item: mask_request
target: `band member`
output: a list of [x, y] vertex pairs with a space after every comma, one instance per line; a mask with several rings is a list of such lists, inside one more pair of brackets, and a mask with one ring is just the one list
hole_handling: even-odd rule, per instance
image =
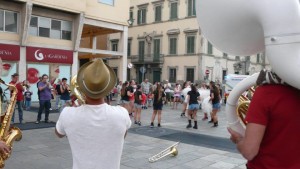
[[0, 141], [0, 152], [3, 153], [10, 153], [11, 149], [4, 143], [6, 142]]
[[65, 107], [61, 113], [56, 125], [55, 133], [59, 138], [67, 136], [72, 151], [73, 161], [73, 169], [116, 169], [120, 168], [120, 162], [124, 141], [127, 131], [131, 124], [131, 122], [126, 109], [120, 106], [112, 106], [105, 103], [104, 99], [116, 84], [116, 78], [113, 69], [104, 64], [101, 58], [87, 63], [80, 68], [77, 77], [78, 88], [86, 97], [85, 104], [78, 107]]
[[[17, 98], [16, 105], [18, 106], [19, 120], [20, 123], [24, 123], [23, 118], [23, 93], [24, 89], [21, 83], [20, 81], [19, 83], [19, 74], [16, 73], [12, 75], [12, 80], [9, 84], [15, 85], [17, 89], [18, 93], [17, 94]], [[14, 110], [13, 115], [11, 121], [12, 125], [14, 122], [14, 120], [15, 112]]]
[[[267, 0], [251, 1], [251, 3], [244, 3], [247, 1], [199, 0], [197, 6], [197, 15], [203, 35], [210, 41], [214, 43], [215, 47], [234, 55], [242, 55], [247, 56], [263, 52], [268, 58], [269, 63], [272, 68], [272, 72], [264, 71], [258, 74], [253, 75], [240, 82], [231, 92], [227, 100], [226, 111], [228, 117], [229, 131], [231, 135], [231, 139], [236, 145], [241, 154], [248, 160], [247, 165], [247, 169], [296, 169], [300, 168], [300, 158], [299, 154], [300, 146], [300, 137], [299, 133], [300, 125], [300, 121], [299, 117], [300, 111], [299, 107], [300, 99], [300, 80], [298, 72], [300, 72], [300, 45], [299, 41], [300, 15], [299, 0], [275, 0], [271, 3]], [[256, 81], [257, 87], [251, 101], [246, 117], [247, 125], [245, 129], [236, 121], [236, 105], [237, 99], [245, 90], [249, 89], [249, 84], [254, 85]], [[221, 7], [216, 10], [212, 8], [217, 6]]]
[[247, 168], [251, 169], [262, 168], [288, 168], [286, 169], [300, 168], [299, 148], [300, 136], [299, 134], [290, 134], [293, 133], [297, 133], [300, 128], [300, 121], [298, 117], [300, 113], [298, 106], [300, 102], [300, 90], [288, 85], [276, 84], [271, 84], [274, 82], [279, 82], [279, 79], [274, 80], [265, 85], [260, 84], [258, 79], [258, 85], [260, 85], [255, 91], [249, 109], [247, 113], [246, 120], [248, 123], [246, 128], [245, 137], [229, 128], [228, 129], [231, 135], [231, 140], [236, 144], [238, 149], [241, 153], [248, 161]]
[[62, 84], [60, 86], [61, 95], [60, 98], [61, 102], [61, 106], [60, 110], [62, 111], [67, 104], [69, 105], [71, 104], [70, 101], [70, 92], [69, 92], [70, 90], [69, 85], [67, 83], [67, 78], [62, 78]]
[[39, 96], [39, 100], [40, 106], [38, 112], [37, 121], [34, 123], [39, 124], [40, 122], [42, 113], [45, 108], [45, 123], [48, 123], [49, 121], [49, 114], [51, 106], [51, 101], [50, 103], [51, 97], [51, 85], [48, 81], [48, 75], [44, 74], [41, 79], [42, 79], [38, 84]]

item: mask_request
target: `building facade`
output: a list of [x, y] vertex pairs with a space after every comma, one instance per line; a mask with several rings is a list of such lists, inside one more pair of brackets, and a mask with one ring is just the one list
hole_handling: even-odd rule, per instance
[[[235, 73], [242, 74], [252, 74], [259, 71], [268, 65], [267, 61], [263, 54], [258, 54], [254, 56], [250, 56], [242, 57], [229, 55], [218, 50], [202, 36], [196, 17], [195, 4], [195, 0], [131, 0], [129, 11], [129, 24], [128, 47], [127, 51], [129, 67], [127, 69], [127, 80], [131, 79], [135, 79], [139, 82], [146, 78], [152, 82], [168, 80], [173, 83], [180, 81], [184, 81], [188, 80], [194, 82], [206, 80], [207, 81], [213, 80], [214, 81], [222, 82], [227, 74]], [[112, 51], [118, 44], [118, 35], [109, 35], [109, 41]], [[116, 69], [121, 69], [118, 67], [119, 59], [109, 59], [109, 64]]]
[[[32, 87], [31, 90], [36, 94], [37, 90], [36, 85], [41, 75], [45, 74], [49, 75], [51, 81], [59, 78], [66, 77], [69, 81], [77, 72], [79, 67], [86, 62], [94, 58], [103, 57], [108, 58], [116, 56], [121, 59], [118, 66], [126, 68], [127, 51], [128, 27], [127, 21], [129, 16], [128, 10], [129, 8], [129, 1], [102, 0], [51, 0], [22, 0], [6, 1], [0, 0], [0, 56], [2, 60], [2, 79], [9, 83], [12, 74], [17, 72], [20, 76], [19, 81], [28, 80]], [[120, 51], [112, 51], [107, 46], [107, 39], [108, 35], [114, 33], [120, 33], [119, 43]], [[126, 78], [126, 70], [124, 73], [120, 68], [119, 79]], [[37, 95], [34, 94], [32, 100], [37, 102]]]

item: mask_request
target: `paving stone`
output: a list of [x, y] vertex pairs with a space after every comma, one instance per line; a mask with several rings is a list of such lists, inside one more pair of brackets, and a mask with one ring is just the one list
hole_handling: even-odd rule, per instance
[[[187, 130], [185, 127], [187, 123], [187, 119], [179, 116], [181, 111], [180, 109], [176, 110], [171, 110], [169, 106], [164, 106], [162, 117], [162, 128], [158, 128], [150, 129], [148, 125], [150, 124], [149, 120], [152, 114], [152, 109], [143, 110], [142, 115], [142, 127], [132, 125], [132, 129], [138, 132], [129, 132], [125, 140], [121, 160], [121, 169], [194, 169], [198, 168], [205, 169], [245, 169], [246, 160], [238, 153], [236, 149], [229, 151], [222, 149], [216, 149], [215, 147], [182, 143], [178, 144], [178, 154], [175, 158], [169, 155], [154, 163], [149, 163], [148, 158], [158, 153], [176, 143], [176, 140], [170, 140], [159, 138], [161, 134], [171, 135], [175, 132], [186, 132], [186, 133], [207, 135], [221, 138], [229, 140], [229, 135], [226, 128], [225, 114], [221, 111], [219, 114], [219, 128], [211, 128], [207, 121], [203, 122], [199, 121], [199, 130]], [[53, 127], [51, 128], [28, 130], [23, 131], [23, 139], [19, 142], [15, 142], [11, 156], [6, 162], [6, 169], [72, 169], [72, 156], [69, 144], [67, 138], [60, 139], [55, 136]], [[28, 111], [23, 113], [25, 121], [35, 121], [37, 113]], [[60, 113], [50, 113], [51, 120], [57, 120]], [[151, 131], [152, 135], [147, 135], [142, 131]], [[203, 140], [196, 140], [200, 142]]]

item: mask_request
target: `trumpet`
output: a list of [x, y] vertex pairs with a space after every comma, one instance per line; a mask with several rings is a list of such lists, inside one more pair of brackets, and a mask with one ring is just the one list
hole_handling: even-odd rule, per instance
[[178, 155], [178, 151], [176, 147], [177, 147], [180, 142], [178, 142], [169, 147], [157, 154], [153, 156], [148, 159], [150, 163], [151, 162], [155, 162], [169, 155], [177, 156]]
[[71, 91], [72, 94], [76, 96], [76, 97], [75, 101], [74, 99], [75, 105], [79, 106], [80, 105], [85, 104], [85, 96], [79, 89], [77, 82], [77, 75], [76, 75], [72, 77], [70, 86], [69, 87]]

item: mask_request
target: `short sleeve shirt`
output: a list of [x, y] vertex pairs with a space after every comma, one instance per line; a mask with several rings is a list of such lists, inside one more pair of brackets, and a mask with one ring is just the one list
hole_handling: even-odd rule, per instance
[[247, 164], [249, 168], [254, 168], [265, 169], [269, 168], [276, 169], [293, 169], [300, 168], [300, 136], [299, 132], [300, 126], [300, 117], [299, 119], [300, 111], [299, 107], [300, 101], [300, 91], [292, 87], [281, 85], [266, 85], [257, 88], [254, 94], [245, 120], [249, 123], [253, 123], [267, 126], [260, 146], [260, 149], [256, 157]]
[[198, 100], [197, 102], [199, 96], [200, 96], [199, 92], [198, 91], [196, 92], [190, 91], [186, 94], [190, 96], [189, 103], [190, 104], [198, 104]]
[[57, 122], [56, 127], [58, 133], [67, 136], [71, 148], [73, 159], [73, 169], [119, 169], [125, 134], [131, 125], [131, 121], [129, 117], [126, 109], [120, 106], [111, 106], [106, 104], [98, 105], [83, 105], [79, 107], [67, 107], [63, 109]]

